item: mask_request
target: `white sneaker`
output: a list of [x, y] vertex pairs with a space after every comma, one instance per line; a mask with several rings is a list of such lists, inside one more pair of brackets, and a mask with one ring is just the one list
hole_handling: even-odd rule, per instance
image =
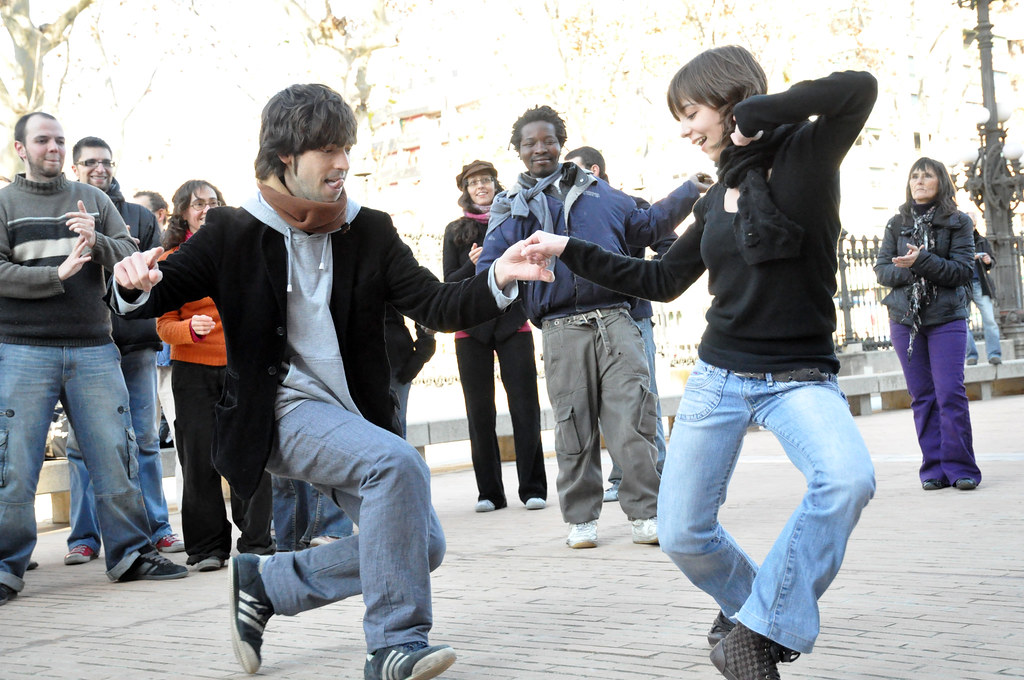
[[575, 549], [588, 548], [592, 548], [596, 547], [597, 539], [597, 520], [593, 520], [588, 522], [575, 524], [571, 527], [566, 543], [569, 547]]
[[635, 519], [631, 521], [632, 529], [633, 543], [638, 544], [658, 544], [657, 520], [657, 516], [647, 519]]
[[475, 512], [480, 513], [496, 511], [496, 505], [491, 501], [486, 499], [478, 501], [475, 507]]
[[546, 503], [545, 499], [539, 497], [535, 497], [527, 500], [525, 504], [526, 509], [531, 510], [537, 510], [546, 508]]

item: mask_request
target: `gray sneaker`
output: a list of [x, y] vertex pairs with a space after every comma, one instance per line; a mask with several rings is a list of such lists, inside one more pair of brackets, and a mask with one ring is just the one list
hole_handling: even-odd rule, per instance
[[603, 502], [616, 502], [618, 499], [619, 482], [614, 482], [604, 493]]
[[364, 668], [364, 680], [425, 680], [438, 676], [450, 667], [456, 660], [456, 654], [448, 645], [430, 646], [423, 642], [380, 648], [367, 656]]

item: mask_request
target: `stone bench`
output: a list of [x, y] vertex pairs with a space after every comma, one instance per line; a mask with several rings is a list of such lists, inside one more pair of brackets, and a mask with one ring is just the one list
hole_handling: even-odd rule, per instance
[[[67, 459], [63, 458], [45, 460], [40, 473], [36, 495], [49, 494], [51, 499], [53, 523], [68, 523], [70, 506], [69, 481], [70, 465]], [[174, 478], [177, 463], [175, 450], [171, 448], [165, 448], [160, 451], [164, 478]]]

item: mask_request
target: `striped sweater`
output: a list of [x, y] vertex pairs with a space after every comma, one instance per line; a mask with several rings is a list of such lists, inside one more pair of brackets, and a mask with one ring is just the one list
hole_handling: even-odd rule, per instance
[[[20, 173], [12, 184], [0, 190], [0, 343], [58, 346], [95, 346], [111, 342], [109, 311], [103, 299], [106, 287], [103, 267], [109, 268], [137, 249], [113, 203], [105, 193], [88, 184], [68, 181], [62, 174], [57, 180], [43, 183], [28, 180]], [[91, 251], [92, 261], [64, 282], [58, 278], [58, 268], [71, 252], [78, 236], [67, 227], [67, 213], [77, 211], [79, 199], [96, 221], [96, 242]]]

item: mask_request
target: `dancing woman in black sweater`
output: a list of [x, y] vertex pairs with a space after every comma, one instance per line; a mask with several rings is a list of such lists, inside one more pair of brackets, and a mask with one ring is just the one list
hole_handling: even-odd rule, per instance
[[[718, 163], [718, 181], [694, 207], [695, 222], [660, 260], [644, 261], [610, 253], [583, 241], [538, 233], [523, 255], [538, 264], [558, 255], [571, 270], [603, 286], [643, 298], [666, 301], [677, 297], [707, 271], [712, 301], [703, 338], [675, 420], [659, 496], [659, 531], [662, 548], [694, 584], [712, 596], [721, 610], [709, 635], [714, 665], [729, 679], [778, 678], [777, 663], [810, 651], [819, 632], [818, 599], [837, 574], [849, 536], [875, 488], [872, 462], [836, 380], [839, 363], [834, 352], [836, 248], [839, 231], [839, 166], [866, 121], [877, 95], [876, 81], [869, 73], [845, 72], [796, 84], [784, 93], [766, 96], [766, 76], [751, 54], [741, 47], [720, 47], [702, 53], [677, 72], [667, 93], [670, 110], [682, 124], [682, 134]], [[756, 424], [773, 432], [807, 481], [807, 491], [761, 565], [750, 558], [717, 520], [748, 427]]]

